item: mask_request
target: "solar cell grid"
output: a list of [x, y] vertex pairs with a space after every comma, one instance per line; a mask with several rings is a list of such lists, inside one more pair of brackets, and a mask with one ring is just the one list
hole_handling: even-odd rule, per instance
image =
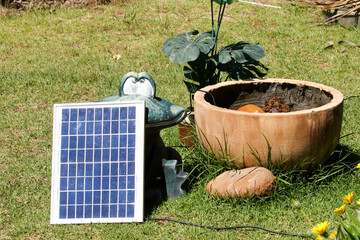
[[130, 103], [104, 104], [63, 104], [54, 106], [54, 127], [53, 172], [52, 223], [62, 223], [142, 221], [142, 214], [143, 166], [144, 102]]

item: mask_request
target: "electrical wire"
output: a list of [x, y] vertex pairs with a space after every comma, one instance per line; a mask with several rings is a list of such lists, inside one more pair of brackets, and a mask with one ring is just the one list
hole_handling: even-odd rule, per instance
[[181, 221], [173, 219], [161, 218], [149, 218], [148, 221], [166, 221], [178, 223], [185, 225], [197, 227], [210, 229], [215, 230], [224, 230], [241, 229], [248, 228], [261, 230], [280, 235], [284, 235], [297, 237], [306, 238], [313, 238], [313, 236], [309, 235], [295, 234], [291, 233], [287, 233], [283, 232], [275, 231], [261, 227], [248, 225], [237, 226], [229, 227], [215, 227], [197, 224], [186, 222]]
[[208, 94], [212, 97], [213, 105], [217, 106], [216, 105], [215, 99], [213, 95], [213, 94], [210, 93], [210, 92], [203, 90], [199, 89], [201, 90], [198, 90], [198, 91]]
[[350, 133], [349, 133], [339, 137], [340, 139], [343, 138], [350, 136], [356, 133], [354, 132]]
[[350, 96], [346, 98], [344, 98], [344, 101], [349, 99], [352, 98], [360, 97], [359, 95], [355, 95], [357, 96]]

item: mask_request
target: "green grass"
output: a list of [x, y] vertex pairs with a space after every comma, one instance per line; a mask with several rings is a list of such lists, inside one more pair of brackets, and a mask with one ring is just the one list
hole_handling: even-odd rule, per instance
[[[109, 5], [78, 9], [65, 9], [19, 12], [0, 10], [0, 225], [0, 238], [37, 239], [247, 239], [294, 239], [294, 237], [274, 235], [260, 230], [236, 230], [218, 231], [181, 225], [175, 223], [146, 221], [141, 224], [112, 224], [50, 225], [51, 152], [52, 148], [52, 111], [54, 103], [82, 102], [98, 100], [116, 93], [122, 76], [130, 71], [147, 71], [157, 83], [157, 96], [187, 108], [188, 98], [180, 66], [173, 64], [161, 53], [161, 46], [168, 36], [197, 29], [201, 32], [211, 29], [208, 1], [170, 0], [116, 2]], [[268, 78], [288, 78], [313, 81], [337, 88], [346, 96], [360, 95], [359, 49], [337, 43], [343, 39], [359, 44], [360, 28], [345, 29], [337, 25], [316, 25], [324, 21], [320, 13], [308, 8], [302, 8], [287, 2], [273, 2], [282, 9], [265, 8], [237, 2], [227, 8], [219, 42], [221, 46], [241, 40], [263, 45], [267, 55], [263, 63], [270, 68]], [[328, 220], [334, 229], [338, 217], [331, 211], [341, 205], [342, 196], [353, 190], [356, 197], [360, 197], [359, 172], [352, 170], [353, 165], [346, 165], [336, 162], [343, 157], [336, 157], [331, 166], [327, 164], [310, 176], [274, 171], [275, 176], [279, 179], [275, 193], [269, 197], [261, 198], [220, 200], [206, 196], [204, 188], [217, 166], [205, 165], [193, 172], [191, 189], [183, 199], [166, 201], [152, 212], [151, 218], [163, 217], [212, 226], [255, 225], [278, 231], [303, 234], [309, 234], [310, 226], [300, 212], [291, 207], [291, 199], [298, 199], [313, 223]], [[352, 134], [340, 140], [341, 146], [355, 154], [347, 160], [358, 161], [360, 152], [360, 115], [359, 98], [352, 98], [345, 101], [342, 135]], [[197, 164], [210, 160], [201, 154], [194, 156], [185, 148], [178, 148], [185, 161], [185, 168], [188, 172]], [[167, 146], [179, 146], [177, 127], [162, 130], [162, 136]], [[328, 40], [336, 43], [334, 48], [325, 50]], [[122, 55], [119, 61], [112, 59], [114, 53]], [[196, 179], [197, 170], [201, 170], [205, 173]]]

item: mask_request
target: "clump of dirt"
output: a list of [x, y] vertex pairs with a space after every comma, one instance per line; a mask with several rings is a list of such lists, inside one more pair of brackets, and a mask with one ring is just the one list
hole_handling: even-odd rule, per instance
[[285, 112], [290, 112], [290, 106], [282, 103], [282, 99], [279, 97], [274, 96], [274, 97], [267, 98], [265, 101], [265, 107], [261, 108], [265, 111], [264, 112], [272, 113]]

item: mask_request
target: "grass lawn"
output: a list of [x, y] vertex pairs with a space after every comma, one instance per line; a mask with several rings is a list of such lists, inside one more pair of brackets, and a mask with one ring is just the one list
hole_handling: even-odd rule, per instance
[[[255, 229], [223, 230], [217, 231], [163, 221], [146, 221], [140, 224], [108, 224], [50, 225], [50, 205], [53, 104], [99, 100], [116, 93], [122, 76], [131, 71], [146, 71], [153, 77], [157, 85], [157, 96], [184, 107], [188, 107], [188, 95], [183, 81], [182, 68], [162, 54], [161, 47], [168, 36], [197, 29], [201, 32], [210, 30], [210, 7], [207, 1], [191, 0], [125, 1], [113, 2], [109, 5], [78, 9], [65, 9], [19, 12], [0, 11], [0, 239], [211, 239], [299, 239], [299, 237], [278, 235]], [[354, 97], [344, 101], [344, 117], [339, 148], [342, 152], [310, 176], [273, 171], [278, 180], [276, 192], [269, 197], [258, 199], [232, 199], [222, 200], [208, 197], [204, 190], [206, 183], [212, 178], [211, 169], [203, 165], [204, 174], [194, 180], [188, 193], [184, 198], [166, 201], [151, 213], [150, 218], [169, 218], [203, 225], [225, 227], [241, 225], [252, 225], [284, 232], [309, 235], [311, 226], [299, 210], [291, 207], [291, 200], [296, 199], [302, 203], [302, 208], [313, 224], [327, 220], [331, 223], [329, 228], [334, 229], [340, 218], [332, 211], [342, 205], [342, 196], [353, 191], [356, 199], [360, 198], [360, 172], [354, 169], [354, 163], [359, 162], [360, 146], [360, 98]], [[261, 62], [270, 68], [268, 78], [288, 78], [313, 81], [331, 86], [341, 91], [345, 97], [360, 95], [360, 49], [337, 42], [345, 40], [359, 44], [360, 28], [345, 29], [337, 25], [317, 25], [325, 21], [320, 12], [282, 1], [270, 1], [282, 9], [270, 8], [236, 2], [226, 9], [219, 42], [221, 46], [242, 40], [263, 45], [268, 56]], [[167, 146], [179, 146], [177, 127], [162, 130], [162, 136]], [[189, 157], [189, 149], [177, 148], [185, 160], [184, 169], [189, 172], [198, 161], [204, 161], [200, 155], [196, 158]], [[329, 40], [335, 43], [333, 48], [325, 49]], [[339, 162], [348, 152], [353, 153], [345, 161]], [[113, 54], [121, 54], [119, 60], [113, 60]]]

